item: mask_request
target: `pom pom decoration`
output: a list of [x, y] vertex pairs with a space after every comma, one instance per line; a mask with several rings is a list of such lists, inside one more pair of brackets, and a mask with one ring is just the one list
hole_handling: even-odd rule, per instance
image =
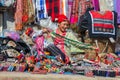
[[22, 18], [22, 22], [25, 23], [28, 21], [28, 15], [23, 15]]
[[31, 28], [27, 28], [25, 32], [25, 34], [29, 36], [33, 31], [33, 29]]

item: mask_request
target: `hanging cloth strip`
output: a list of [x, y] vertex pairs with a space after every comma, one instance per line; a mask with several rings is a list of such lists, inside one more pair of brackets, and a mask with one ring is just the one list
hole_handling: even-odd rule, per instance
[[100, 9], [99, 4], [99, 0], [92, 0], [92, 3], [94, 7], [94, 10], [99, 11]]
[[78, 10], [79, 0], [74, 0], [73, 3], [72, 7], [71, 16], [70, 22], [73, 23], [73, 24], [78, 22]]
[[114, 9], [117, 13], [117, 23], [120, 23], [120, 0], [114, 0]]
[[60, 0], [46, 0], [46, 6], [48, 14], [48, 16], [51, 16], [52, 20], [53, 21], [54, 21], [56, 17], [57, 19], [60, 12]]
[[73, 40], [70, 39], [60, 35], [54, 32], [52, 32], [53, 37], [54, 36], [57, 36], [63, 38], [65, 41], [67, 43], [77, 47], [81, 49], [93, 49], [92, 46], [93, 45], [87, 44]]
[[34, 6], [33, 5], [33, 1], [32, 0], [28, 0], [28, 23], [30, 23], [34, 21], [35, 13]]
[[48, 17], [46, 9], [46, 4], [45, 0], [36, 0], [36, 5], [37, 17], [37, 23], [40, 19], [47, 18]]
[[22, 3], [23, 5], [23, 0], [17, 0], [17, 3], [15, 15], [15, 29], [18, 30], [22, 30], [23, 25], [22, 24], [22, 18], [23, 14], [22, 16], [23, 11], [23, 7]]
[[92, 6], [91, 2], [88, 0], [80, 0], [79, 3], [79, 12], [78, 10], [79, 14], [79, 18], [80, 17], [85, 14], [85, 13], [87, 9], [87, 8], [91, 8]]
[[67, 16], [68, 18], [68, 0], [60, 0], [60, 14], [63, 14]]
[[64, 0], [60, 0], [60, 14], [64, 14], [65, 16], [64, 8], [65, 10], [65, 1]]
[[28, 0], [23, 0], [23, 13], [21, 14], [23, 14], [22, 18], [22, 22], [25, 23], [28, 21]]
[[69, 21], [71, 16], [71, 11], [73, 3], [73, 0], [68, 0], [68, 15], [67, 13], [68, 17]]

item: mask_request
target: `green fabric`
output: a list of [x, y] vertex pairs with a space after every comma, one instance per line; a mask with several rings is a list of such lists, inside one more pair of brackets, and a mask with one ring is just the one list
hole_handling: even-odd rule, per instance
[[91, 49], [91, 45], [83, 43], [77, 40], [76, 36], [74, 35], [72, 31], [69, 31], [67, 32], [65, 37], [61, 36], [60, 35], [55, 33], [56, 32], [52, 32], [51, 36], [54, 38], [57, 36], [58, 36], [65, 39], [65, 45], [66, 43], [65, 48], [65, 49], [67, 53], [78, 52], [84, 52], [84, 49]]

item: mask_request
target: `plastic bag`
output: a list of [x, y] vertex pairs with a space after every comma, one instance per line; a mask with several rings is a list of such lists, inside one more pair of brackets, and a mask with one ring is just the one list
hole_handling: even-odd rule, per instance
[[41, 19], [40, 22], [40, 26], [45, 27], [49, 29], [54, 30], [57, 28], [57, 24], [52, 22], [51, 17], [47, 17], [49, 18]]

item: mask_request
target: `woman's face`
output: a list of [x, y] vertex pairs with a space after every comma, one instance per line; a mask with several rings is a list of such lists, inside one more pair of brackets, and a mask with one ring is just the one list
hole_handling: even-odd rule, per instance
[[62, 21], [62, 22], [58, 24], [58, 27], [61, 32], [66, 32], [66, 31], [69, 27], [69, 22], [67, 21]]

